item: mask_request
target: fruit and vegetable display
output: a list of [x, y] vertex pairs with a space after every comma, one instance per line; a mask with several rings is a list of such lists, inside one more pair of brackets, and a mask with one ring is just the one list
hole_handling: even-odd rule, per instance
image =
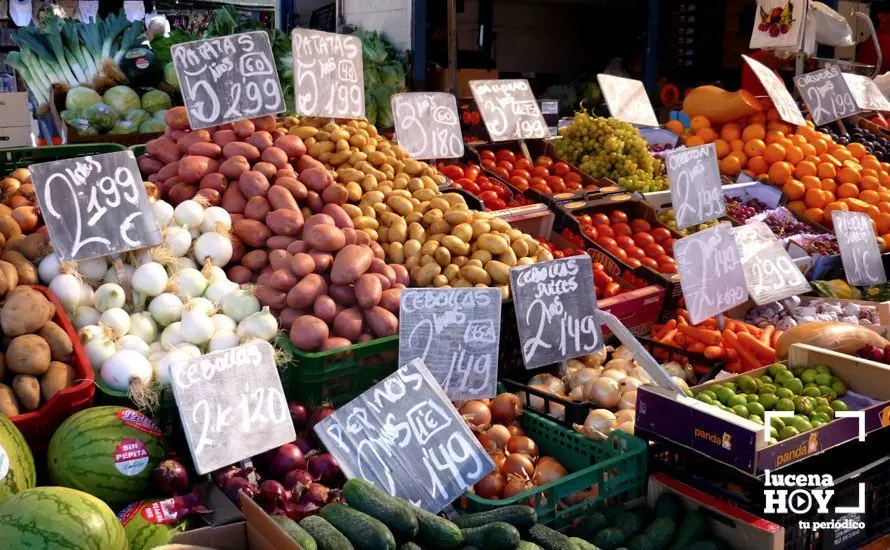
[[467, 165], [439, 163], [438, 170], [445, 176], [452, 180], [451, 187], [466, 190], [481, 200], [487, 210], [493, 211], [522, 206], [532, 203], [520, 193], [514, 193], [502, 183], [481, 173], [481, 168], [476, 163], [471, 161]]
[[352, 34], [360, 39], [362, 47], [362, 59], [364, 75], [366, 115], [369, 123], [381, 128], [390, 128], [394, 127], [390, 98], [393, 94], [406, 91], [407, 73], [404, 62], [392, 44], [381, 37], [377, 31], [358, 29]]
[[608, 212], [598, 211], [589, 214], [583, 213], [575, 213], [582, 234], [617, 260], [632, 268], [644, 266], [663, 274], [669, 275], [677, 272], [676, 262], [673, 257], [674, 235], [669, 229], [651, 223], [644, 218], [632, 218], [624, 210], [616, 209]]
[[69, 89], [65, 99], [65, 109], [60, 114], [63, 120], [81, 135], [117, 135], [143, 133], [159, 133], [165, 131], [167, 127], [164, 118], [165, 112], [173, 107], [171, 96], [160, 89], [149, 89], [140, 94], [132, 88], [124, 85], [117, 85], [109, 88], [101, 95], [92, 88], [81, 86]]

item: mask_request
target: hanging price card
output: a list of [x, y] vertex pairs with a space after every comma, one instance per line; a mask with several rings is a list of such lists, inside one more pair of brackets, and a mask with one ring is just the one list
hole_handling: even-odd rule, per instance
[[839, 68], [833, 66], [795, 77], [794, 82], [804, 101], [816, 125], [821, 125], [854, 115], [860, 112], [851, 92]]
[[624, 78], [606, 74], [597, 74], [597, 80], [612, 117], [635, 125], [658, 127], [658, 122], [647, 93], [642, 82], [638, 80]]
[[832, 219], [841, 254], [846, 279], [849, 284], [856, 286], [876, 285], [886, 283], [887, 279], [871, 220], [866, 213], [834, 210], [832, 214]]
[[465, 149], [459, 122], [455, 97], [451, 94], [436, 92], [395, 93], [391, 98], [391, 103], [396, 135], [398, 143], [413, 159], [446, 159], [463, 157]]
[[491, 140], [495, 142], [501, 141], [527, 139], [541, 139], [549, 137], [549, 131], [536, 99], [527, 80], [474, 80], [469, 83], [473, 96], [482, 116]]
[[747, 56], [743, 55], [742, 57], [752, 70], [766, 90], [768, 95], [772, 101], [779, 114], [781, 119], [791, 124], [799, 126], [805, 125], [805, 120], [793, 97], [786, 88], [784, 82], [770, 69], [761, 63]]
[[310, 116], [340, 118], [365, 118], [364, 78], [361, 43], [358, 37], [299, 28], [292, 31], [292, 44], [294, 71], [294, 84], [296, 99], [296, 110], [302, 116]]
[[694, 226], [724, 216], [726, 212], [726, 207], [717, 159], [716, 147], [712, 144], [680, 149], [666, 153], [664, 159], [670, 184], [671, 200], [678, 229]]
[[877, 86], [873, 80], [866, 76], [849, 73], [841, 73], [852, 95], [854, 100], [860, 109], [886, 112], [890, 110], [890, 103]]
[[759, 305], [776, 301], [811, 291], [811, 287], [801, 271], [792, 261], [788, 253], [765, 223], [756, 222], [734, 228], [736, 241], [739, 248], [747, 286], [751, 298]]

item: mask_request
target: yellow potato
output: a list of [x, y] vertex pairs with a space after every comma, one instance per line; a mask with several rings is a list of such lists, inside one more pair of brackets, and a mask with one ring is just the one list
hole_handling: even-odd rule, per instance
[[491, 234], [481, 234], [477, 240], [479, 247], [484, 250], [487, 250], [493, 254], [501, 254], [510, 248], [509, 247], [505, 239], [497, 235]]
[[440, 265], [434, 262], [432, 262], [421, 267], [417, 275], [417, 285], [421, 287], [429, 286], [431, 283], [433, 278], [441, 273], [442, 269]]
[[444, 236], [441, 241], [443, 246], [449, 249], [452, 254], [459, 255], [465, 255], [469, 253], [469, 245], [459, 238], [453, 235]]
[[482, 284], [488, 286], [491, 282], [491, 277], [482, 267], [475, 265], [471, 265], [476, 260], [470, 260], [467, 265], [466, 265], [460, 269], [460, 275], [469, 282], [475, 284]]
[[496, 260], [492, 260], [485, 263], [484, 268], [489, 274], [495, 283], [499, 285], [509, 284], [510, 280], [509, 273], [510, 266], [502, 262]]
[[462, 223], [453, 227], [450, 234], [460, 238], [463, 242], [469, 243], [473, 235], [473, 229], [471, 225], [467, 223]]

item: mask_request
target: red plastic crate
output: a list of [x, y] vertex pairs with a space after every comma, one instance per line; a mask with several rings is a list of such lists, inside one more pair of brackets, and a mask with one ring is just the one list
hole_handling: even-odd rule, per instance
[[73, 349], [71, 364], [74, 368], [77, 383], [72, 387], [61, 390], [37, 410], [12, 417], [12, 421], [23, 434], [30, 447], [34, 450], [45, 450], [55, 430], [62, 422], [75, 413], [91, 406], [95, 390], [94, 373], [76, 332], [58, 300], [48, 288], [36, 285], [31, 287], [45, 296], [51, 301], [56, 311], [53, 321], [63, 329], [72, 341]]

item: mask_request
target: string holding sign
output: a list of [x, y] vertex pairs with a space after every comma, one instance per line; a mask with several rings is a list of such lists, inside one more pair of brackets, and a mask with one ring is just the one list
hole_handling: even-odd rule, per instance
[[871, 220], [867, 214], [861, 212], [841, 211], [837, 210], [832, 212], [832, 220], [840, 251], [846, 279], [849, 284], [856, 286], [866, 286], [886, 283], [887, 279], [879, 247], [876, 238]]
[[794, 77], [795, 85], [800, 93], [816, 125], [821, 125], [854, 115], [861, 111], [857, 105], [844, 77], [839, 68], [832, 66], [820, 70]]
[[726, 206], [717, 158], [716, 148], [714, 143], [700, 146], [676, 150], [666, 153], [664, 159], [669, 180], [671, 184], [670, 193], [678, 230], [682, 229], [722, 217], [726, 214]]
[[509, 140], [540, 139], [549, 137], [549, 131], [536, 99], [527, 80], [523, 79], [513, 80], [474, 80], [469, 83], [476, 104], [480, 111], [491, 140], [496, 142]]
[[355, 36], [297, 28], [292, 31], [292, 44], [296, 109], [302, 116], [312, 116], [332, 118], [365, 118], [365, 96], [361, 41]]
[[436, 92], [397, 93], [390, 97], [397, 141], [412, 159], [442, 159], [459, 158], [463, 156], [465, 149], [458, 116], [456, 99], [452, 94]]

